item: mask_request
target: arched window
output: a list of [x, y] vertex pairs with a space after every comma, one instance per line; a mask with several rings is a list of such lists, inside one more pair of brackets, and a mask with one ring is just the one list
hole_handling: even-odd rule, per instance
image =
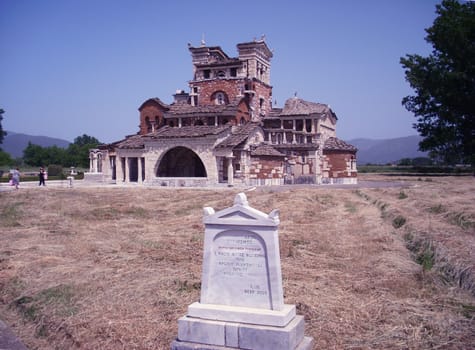
[[216, 105], [223, 105], [228, 103], [228, 99], [226, 94], [222, 91], [217, 91], [212, 95], [212, 99]]
[[152, 125], [150, 121], [150, 119], [147, 115], [147, 117], [145, 117], [145, 122], [147, 133], [153, 132], [152, 131]]

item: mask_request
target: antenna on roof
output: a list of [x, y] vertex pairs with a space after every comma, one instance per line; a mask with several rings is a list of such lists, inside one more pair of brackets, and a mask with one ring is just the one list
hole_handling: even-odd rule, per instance
[[202, 34], [201, 45], [202, 47], [206, 46], [205, 39], [205, 34], [204, 33]]

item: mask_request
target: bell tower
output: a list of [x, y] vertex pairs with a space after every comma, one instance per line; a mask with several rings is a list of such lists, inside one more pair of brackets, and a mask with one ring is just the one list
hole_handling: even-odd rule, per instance
[[193, 70], [193, 80], [189, 81], [191, 104], [197, 106], [228, 104], [245, 97], [251, 109], [252, 120], [257, 121], [263, 118], [272, 108], [272, 87], [270, 83], [270, 61], [273, 55], [265, 42], [265, 37], [251, 42], [237, 44], [238, 58], [229, 57], [219, 46], [206, 46], [203, 40], [200, 47], [188, 46], [192, 56]]

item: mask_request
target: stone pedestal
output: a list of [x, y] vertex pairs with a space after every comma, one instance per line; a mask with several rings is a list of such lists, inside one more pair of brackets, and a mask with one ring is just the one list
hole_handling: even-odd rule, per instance
[[204, 208], [205, 237], [201, 295], [200, 301], [189, 305], [187, 314], [178, 320], [178, 336], [171, 346], [171, 350], [202, 350], [235, 349], [262, 350], [311, 350], [313, 345], [313, 339], [304, 336], [304, 318], [296, 314], [295, 306], [284, 304], [279, 250], [278, 231], [279, 219], [277, 209], [268, 215], [250, 207], [245, 194], [241, 193], [236, 196], [233, 206], [215, 213], [212, 208]]

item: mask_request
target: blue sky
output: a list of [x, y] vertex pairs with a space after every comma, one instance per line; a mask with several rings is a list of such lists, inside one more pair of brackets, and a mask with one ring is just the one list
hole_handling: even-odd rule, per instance
[[188, 90], [188, 82], [192, 77], [191, 57], [186, 44], [199, 46], [203, 35], [207, 45], [222, 47], [230, 57], [237, 56], [236, 44], [265, 36], [268, 46], [275, 51], [270, 72], [274, 98], [279, 108], [294, 94], [305, 100], [329, 104], [338, 117], [337, 136], [345, 140], [363, 137], [377, 139], [416, 135], [412, 125], [416, 119], [400, 105], [402, 97], [413, 93], [406, 81], [399, 60], [402, 55], [416, 53], [428, 56], [432, 48], [424, 41], [425, 31], [436, 17], [435, 6], [440, 1], [424, 0], [345, 0], [331, 1], [309, 0], [174, 1], [150, 0], [0, 0], [0, 107], [6, 111], [2, 122], [3, 130], [62, 138], [70, 141], [84, 133], [105, 142], [113, 142], [138, 131], [139, 115], [137, 108], [148, 98], [157, 97], [169, 104], [176, 89]]

